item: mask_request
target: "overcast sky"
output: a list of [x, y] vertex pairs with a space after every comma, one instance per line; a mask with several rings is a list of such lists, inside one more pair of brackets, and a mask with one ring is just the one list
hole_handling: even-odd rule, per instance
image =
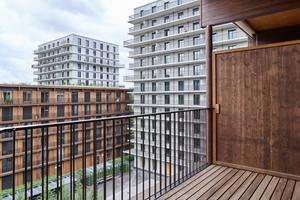
[[121, 71], [120, 84], [125, 84], [127, 88], [133, 85], [130, 83], [123, 83], [123, 75], [130, 75], [134, 72], [128, 69], [128, 64], [134, 61], [128, 58], [129, 49], [123, 47], [123, 40], [133, 39], [128, 33], [128, 28], [134, 25], [127, 23], [129, 15], [133, 15], [133, 8], [152, 2], [154, 0], [0, 0], [0, 83], [19, 83], [24, 82], [34, 84], [33, 79], [33, 70], [30, 64], [34, 64], [33, 57], [33, 51], [38, 48], [38, 45], [72, 33], [118, 44], [120, 47], [120, 63], [125, 64], [126, 68]]

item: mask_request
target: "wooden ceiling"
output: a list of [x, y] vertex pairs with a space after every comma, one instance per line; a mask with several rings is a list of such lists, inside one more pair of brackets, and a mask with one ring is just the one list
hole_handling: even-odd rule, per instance
[[277, 13], [263, 16], [245, 20], [247, 23], [249, 25], [256, 31], [268, 30], [271, 29], [284, 27], [298, 25], [300, 24], [300, 8], [296, 9], [295, 9]]

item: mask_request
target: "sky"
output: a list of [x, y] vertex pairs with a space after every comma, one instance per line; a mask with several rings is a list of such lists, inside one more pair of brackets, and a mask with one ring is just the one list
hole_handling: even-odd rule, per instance
[[14, 84], [21, 83], [26, 83], [35, 84], [32, 79], [35, 78], [31, 65], [37, 63], [33, 61], [33, 51], [37, 49], [38, 45], [73, 33], [113, 43], [118, 44], [120, 48], [120, 63], [125, 65], [125, 69], [120, 69], [120, 85], [124, 85], [128, 88], [134, 85], [131, 83], [123, 82], [123, 76], [134, 74], [132, 70], [128, 70], [129, 64], [134, 60], [128, 58], [130, 49], [123, 48], [123, 41], [133, 38], [127, 34], [129, 27], [134, 26], [128, 23], [129, 16], [133, 14], [133, 9], [137, 7], [155, 1], [153, 0], [0, 0], [0, 83]]

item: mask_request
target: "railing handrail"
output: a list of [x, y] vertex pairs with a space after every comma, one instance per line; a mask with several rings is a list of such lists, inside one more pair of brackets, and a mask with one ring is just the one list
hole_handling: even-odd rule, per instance
[[215, 108], [201, 108], [197, 109], [183, 110], [164, 112], [158, 113], [140, 114], [138, 115], [118, 116], [119, 117], [101, 118], [96, 119], [82, 120], [75, 121], [61, 122], [56, 123], [42, 124], [34, 125], [20, 126], [14, 127], [0, 128], [0, 133], [2, 132], [13, 131], [17, 131], [29, 129], [43, 128], [55, 126], [61, 126], [77, 124], [86, 123], [96, 122], [100, 122], [110, 120], [126, 119], [129, 118], [146, 117], [156, 115], [154, 116], [161, 115], [170, 114], [174, 113], [189, 112], [204, 110], [212, 110]]

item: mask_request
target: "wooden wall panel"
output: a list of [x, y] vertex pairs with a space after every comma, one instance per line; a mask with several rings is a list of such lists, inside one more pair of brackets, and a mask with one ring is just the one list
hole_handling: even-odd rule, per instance
[[258, 2], [251, 0], [242, 0], [244, 1], [236, 0], [201, 0], [201, 9], [202, 13], [200, 18], [202, 27], [206, 27], [208, 25], [217, 25], [249, 19], [254, 18], [260, 16], [271, 14], [288, 10], [298, 8], [300, 7], [300, 0], [263, 0]]
[[220, 113], [216, 114], [215, 150], [215, 162], [233, 164], [246, 167], [294, 175], [300, 177], [300, 76], [300, 41], [293, 42], [245, 48], [240, 50], [217, 52], [215, 55], [216, 80], [215, 84], [216, 88], [216, 96], [215, 103], [220, 105]]

